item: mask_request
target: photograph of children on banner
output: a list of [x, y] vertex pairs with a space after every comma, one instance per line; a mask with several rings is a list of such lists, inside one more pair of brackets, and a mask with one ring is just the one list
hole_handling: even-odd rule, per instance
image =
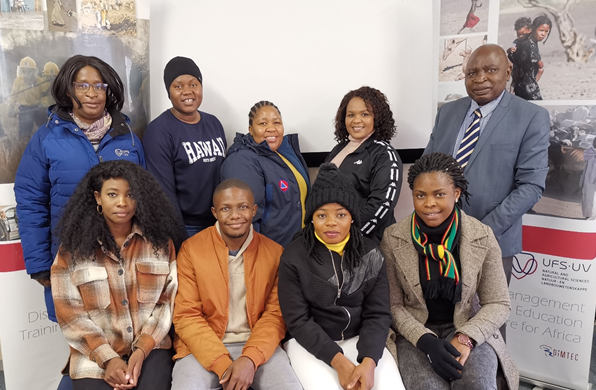
[[488, 29], [489, 4], [490, 0], [441, 0], [440, 11], [440, 35], [442, 36], [473, 33], [486, 33]]
[[149, 80], [149, 21], [139, 19], [136, 23], [139, 32], [134, 39], [106, 39], [102, 35], [66, 34], [45, 30], [41, 33], [22, 30], [1, 30], [0, 56], [4, 58], [6, 66], [0, 69], [0, 116], [0, 183], [12, 183], [23, 151], [35, 131], [47, 122], [47, 108], [55, 103], [51, 93], [51, 85], [64, 61], [76, 53], [86, 55], [98, 55], [114, 68], [122, 80], [125, 88], [125, 100], [122, 112], [130, 117], [132, 129], [141, 139], [149, 119]]
[[48, 27], [50, 31], [71, 32], [76, 32], [78, 28], [78, 23], [76, 11], [76, 0], [46, 0], [48, 20]]
[[36, 30], [44, 30], [44, 18], [42, 6], [42, 0], [0, 0], [0, 28]]
[[487, 39], [487, 35], [476, 35], [474, 36], [465, 36], [448, 38], [440, 40], [439, 55], [439, 81], [442, 82], [463, 80], [465, 77], [465, 67], [472, 52], [478, 47], [486, 43]]
[[546, 188], [541, 199], [533, 208], [534, 213], [559, 217], [596, 220], [596, 106], [567, 106], [559, 105], [545, 107], [549, 111], [551, 121], [549, 155], [549, 170], [546, 182]]
[[133, 36], [137, 33], [136, 20], [136, 9], [134, 0], [82, 0], [80, 4], [81, 22], [81, 28], [83, 33], [125, 36]]
[[596, 16], [596, 0], [501, 0], [500, 8], [498, 42], [507, 52], [510, 61], [513, 65], [510, 92], [527, 100], [557, 100], [596, 99], [596, 64], [594, 32]]

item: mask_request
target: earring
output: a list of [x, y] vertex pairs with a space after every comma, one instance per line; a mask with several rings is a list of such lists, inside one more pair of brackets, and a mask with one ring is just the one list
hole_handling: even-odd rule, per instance
[[352, 220], [351, 223], [354, 223], [354, 220]]
[[103, 213], [103, 209], [101, 205], [99, 204], [98, 203], [96, 209], [98, 213], [98, 214], [102, 215]]
[[459, 199], [460, 198], [456, 198], [455, 203], [458, 203]]

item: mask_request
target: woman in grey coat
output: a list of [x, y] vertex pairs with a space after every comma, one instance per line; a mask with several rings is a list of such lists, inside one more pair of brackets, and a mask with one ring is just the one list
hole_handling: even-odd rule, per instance
[[[497, 389], [497, 372], [500, 365], [510, 390], [518, 390], [519, 373], [498, 330], [510, 314], [510, 303], [505, 275], [503, 271], [500, 248], [490, 228], [474, 218], [466, 215], [459, 207], [463, 195], [467, 200], [467, 183], [461, 167], [453, 157], [438, 152], [421, 157], [410, 169], [407, 182], [412, 190], [415, 211], [411, 216], [388, 228], [385, 233], [380, 247], [386, 256], [393, 321], [388, 346], [396, 358], [406, 389]], [[472, 303], [477, 293], [481, 307], [475, 311]]]

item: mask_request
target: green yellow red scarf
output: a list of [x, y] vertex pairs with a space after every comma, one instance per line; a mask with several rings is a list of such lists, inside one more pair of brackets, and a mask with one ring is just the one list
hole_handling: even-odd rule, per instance
[[[412, 215], [411, 226], [412, 240], [417, 251], [423, 257], [426, 270], [426, 276], [428, 281], [435, 281], [436, 288], [431, 288], [430, 298], [434, 298], [441, 297], [446, 298], [456, 303], [460, 300], [460, 271], [453, 255], [451, 252], [458, 238], [458, 232], [460, 227], [461, 217], [461, 213], [458, 207], [455, 207], [454, 211], [449, 218], [449, 222], [439, 244], [433, 244], [428, 242], [429, 240], [427, 236], [421, 229], [415, 211]], [[430, 265], [431, 259], [439, 263], [439, 275], [432, 271]]]

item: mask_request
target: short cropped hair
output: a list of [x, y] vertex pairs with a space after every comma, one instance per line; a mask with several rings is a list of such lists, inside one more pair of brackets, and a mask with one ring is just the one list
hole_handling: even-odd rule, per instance
[[233, 188], [237, 188], [248, 192], [254, 197], [253, 191], [249, 185], [243, 181], [235, 178], [231, 178], [223, 181], [218, 185], [214, 191], [213, 196], [213, 203], [215, 203], [215, 196], [221, 192], [228, 189]]

